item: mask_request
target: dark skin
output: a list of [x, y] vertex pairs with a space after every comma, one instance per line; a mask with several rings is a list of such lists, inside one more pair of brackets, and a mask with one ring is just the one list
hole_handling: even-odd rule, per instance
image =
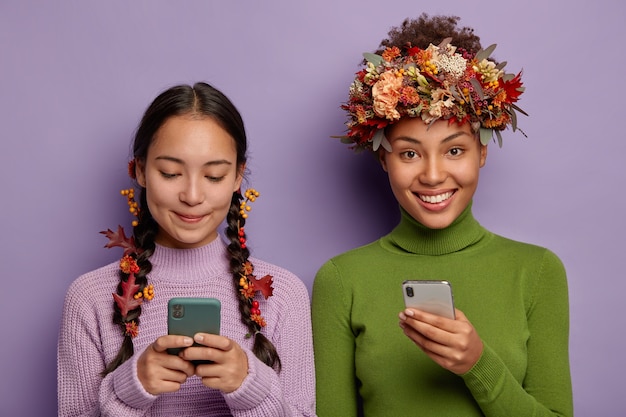
[[455, 309], [456, 319], [449, 319], [412, 308], [408, 308], [399, 314], [399, 325], [410, 339], [435, 362], [444, 368], [456, 374], [463, 374], [469, 371], [477, 362], [483, 352], [483, 343], [475, 329], [462, 311]]
[[[385, 133], [392, 150], [379, 149], [379, 157], [383, 168], [388, 174], [392, 190], [398, 201], [413, 218], [430, 228], [443, 228], [449, 226], [458, 216], [471, 200], [478, 184], [479, 171], [486, 161], [487, 147], [482, 145], [469, 124], [457, 125], [441, 120], [428, 124], [417, 118], [406, 118], [395, 123]], [[474, 327], [462, 311], [456, 309], [456, 319], [449, 319], [412, 308], [407, 308], [399, 314], [400, 326], [408, 337], [437, 364], [454, 373], [461, 374], [468, 372], [478, 361], [483, 351], [483, 343]], [[418, 195], [446, 197], [439, 202], [424, 202]]]

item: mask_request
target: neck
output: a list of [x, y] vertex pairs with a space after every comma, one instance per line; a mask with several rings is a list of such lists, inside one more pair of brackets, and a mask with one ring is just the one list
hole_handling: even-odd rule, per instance
[[443, 255], [461, 250], [479, 241], [487, 232], [474, 218], [471, 211], [471, 201], [463, 212], [448, 227], [441, 229], [430, 229], [413, 219], [405, 210], [401, 208], [401, 220], [398, 226], [388, 235], [389, 241], [392, 245], [410, 253], [429, 255]]

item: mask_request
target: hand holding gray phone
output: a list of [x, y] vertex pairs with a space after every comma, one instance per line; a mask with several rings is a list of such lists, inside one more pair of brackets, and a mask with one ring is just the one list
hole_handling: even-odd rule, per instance
[[414, 308], [451, 319], [455, 319], [454, 306], [452, 290], [450, 283], [444, 280], [409, 280], [402, 282], [403, 294], [405, 306]]

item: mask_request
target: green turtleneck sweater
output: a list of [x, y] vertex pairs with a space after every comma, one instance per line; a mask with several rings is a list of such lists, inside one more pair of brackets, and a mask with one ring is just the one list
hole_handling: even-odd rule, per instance
[[[454, 223], [445, 229], [437, 230], [425, 228], [403, 211], [400, 223], [391, 233], [370, 244], [347, 252], [331, 259], [318, 271], [313, 287], [312, 310], [317, 386], [317, 412], [320, 417], [488, 416], [492, 417], [537, 416], [573, 416], [573, 411], [568, 349], [569, 321], [567, 283], [564, 267], [555, 254], [544, 248], [503, 238], [484, 229], [471, 215], [471, 203]], [[399, 328], [398, 313], [404, 308], [401, 284], [404, 280], [429, 280], [448, 280], [452, 285], [456, 307], [463, 311], [476, 329], [484, 344], [482, 356], [470, 371], [462, 375], [456, 375], [434, 363]]]

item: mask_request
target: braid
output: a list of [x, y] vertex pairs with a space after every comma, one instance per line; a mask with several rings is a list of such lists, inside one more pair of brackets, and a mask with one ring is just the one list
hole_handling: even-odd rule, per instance
[[[133, 232], [135, 241], [139, 254], [134, 256], [137, 263], [140, 269], [135, 275], [135, 281], [141, 292], [147, 285], [147, 276], [153, 267], [149, 260], [150, 256], [154, 253], [155, 245], [154, 239], [158, 230], [158, 226], [150, 214], [148, 210], [140, 210], [138, 214], [138, 223]], [[124, 321], [117, 303], [114, 302], [113, 323], [121, 326], [124, 332], [124, 339], [116, 357], [108, 364], [102, 373], [103, 377], [116, 369], [134, 354], [134, 349], [131, 336], [127, 334], [125, 326], [127, 322], [135, 321], [138, 326], [140, 324], [141, 305], [128, 313]], [[122, 294], [122, 283], [128, 280], [129, 275], [119, 270], [120, 281], [117, 287], [117, 294]], [[141, 189], [140, 206], [147, 207], [145, 189]]]
[[234, 287], [239, 304], [239, 308], [241, 315], [241, 320], [247, 327], [250, 333], [254, 337], [253, 354], [270, 367], [274, 367], [280, 371], [281, 367], [280, 359], [275, 347], [267, 337], [260, 332], [260, 326], [250, 318], [251, 300], [247, 299], [239, 290], [239, 281], [243, 273], [243, 264], [248, 261], [250, 253], [247, 247], [242, 246], [238, 232], [245, 225], [245, 219], [240, 216], [240, 203], [243, 198], [240, 192], [236, 190], [233, 194], [229, 211], [227, 217], [227, 222], [226, 235], [230, 242], [228, 246], [228, 251], [230, 258], [230, 267], [233, 277], [234, 283]]

